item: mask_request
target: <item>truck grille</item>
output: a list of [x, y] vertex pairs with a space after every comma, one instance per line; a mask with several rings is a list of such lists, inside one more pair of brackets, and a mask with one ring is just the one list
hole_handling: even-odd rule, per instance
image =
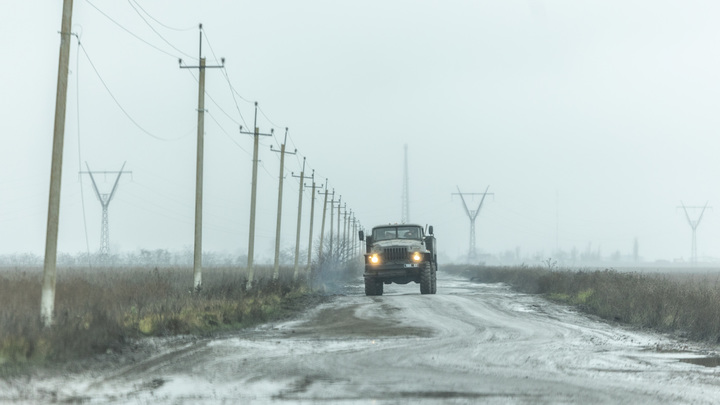
[[408, 253], [406, 247], [391, 247], [389, 248], [384, 248], [383, 252], [383, 256], [385, 261], [389, 261], [408, 260]]

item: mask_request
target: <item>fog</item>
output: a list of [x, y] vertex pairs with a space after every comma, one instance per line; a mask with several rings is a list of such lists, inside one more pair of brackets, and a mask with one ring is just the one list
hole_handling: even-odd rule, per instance
[[[225, 69], [206, 70], [204, 251], [247, 254], [253, 138], [238, 131], [253, 127], [253, 101], [259, 102], [258, 127], [276, 136], [261, 138], [255, 254], [257, 263], [273, 260], [280, 154], [269, 150], [283, 142], [284, 128], [289, 127], [288, 148], [298, 153], [286, 157], [282, 231], [282, 248], [294, 247], [297, 215], [298, 175], [306, 158], [306, 173], [336, 192], [365, 227], [401, 220], [403, 145], [408, 144], [410, 222], [433, 225], [444, 260], [461, 260], [468, 250], [470, 223], [456, 192], [490, 192], [476, 221], [477, 251], [487, 257], [518, 252], [520, 260], [530, 263], [558, 256], [557, 251], [599, 252], [601, 256], [631, 257], [636, 237], [642, 261], [690, 261], [691, 229], [680, 205], [711, 206], [720, 200], [718, 147], [720, 72], [720, 4], [712, 1], [421, 1], [241, 1], [74, 1], [73, 29], [83, 46], [72, 40], [58, 249], [63, 253], [96, 252], [100, 244], [101, 208], [85, 170], [116, 171], [128, 161], [109, 211], [111, 251], [118, 252], [151, 249], [188, 250], [193, 242], [197, 108], [197, 70], [179, 68], [178, 57], [187, 65], [197, 65], [199, 22], [204, 28], [202, 51], [210, 66], [225, 57]], [[0, 141], [0, 254], [44, 251], [62, 1], [31, 1], [0, 3], [0, 14], [5, 16], [0, 43], [3, 53]], [[698, 256], [707, 263], [720, 259], [720, 229], [717, 211], [707, 210], [697, 230]], [[310, 189], [304, 193], [301, 249], [307, 249]], [[102, 193], [112, 190], [113, 175], [96, 177]], [[316, 199], [315, 232], [319, 236], [322, 199]], [[701, 212], [689, 209], [692, 220]]]

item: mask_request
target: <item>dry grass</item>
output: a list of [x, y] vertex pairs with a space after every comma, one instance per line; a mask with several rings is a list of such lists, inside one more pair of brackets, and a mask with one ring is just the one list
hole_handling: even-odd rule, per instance
[[103, 268], [98, 269], [59, 269], [57, 279], [54, 326], [46, 329], [41, 326], [39, 317], [42, 269], [0, 269], [0, 305], [3, 309], [0, 313], [0, 375], [26, 365], [77, 358], [118, 349], [130, 338], [179, 334], [205, 334], [224, 329], [239, 328], [280, 316], [315, 292], [308, 287], [307, 279], [292, 280], [292, 269], [282, 269], [279, 280], [273, 281], [270, 276], [272, 269], [256, 269], [254, 287], [246, 291], [246, 272], [241, 268], [210, 268], [203, 271], [203, 287], [200, 293], [192, 293], [192, 268]]
[[503, 282], [522, 292], [543, 294], [550, 299], [574, 305], [583, 311], [610, 320], [663, 332], [677, 333], [692, 340], [720, 343], [720, 276], [716, 274], [644, 274], [611, 270], [571, 271], [534, 267], [490, 267], [468, 266], [445, 266], [444, 270], [464, 275], [479, 282]]

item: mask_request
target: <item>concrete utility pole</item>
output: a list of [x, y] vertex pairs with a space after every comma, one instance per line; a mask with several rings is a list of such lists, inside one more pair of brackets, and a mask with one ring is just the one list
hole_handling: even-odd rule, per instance
[[334, 199], [335, 191], [333, 188], [332, 197], [330, 203], [330, 224], [329, 229], [330, 227], [329, 248], [329, 257], [332, 261], [333, 255], [333, 239], [334, 217], [334, 205], [336, 202]]
[[244, 132], [242, 126], [240, 126], [240, 133], [244, 134], [253, 135], [254, 139], [253, 156], [252, 184], [251, 189], [251, 203], [248, 250], [248, 274], [247, 289], [251, 288], [253, 283], [254, 275], [253, 263], [254, 251], [255, 215], [256, 209], [257, 177], [258, 156], [259, 142], [259, 136], [271, 136], [274, 132], [273, 128], [269, 134], [260, 133], [257, 124], [257, 115], [258, 103], [255, 101], [254, 128], [254, 132]]
[[[691, 227], [692, 231], [691, 259], [691, 264], [697, 264], [697, 252], [696, 231], [703, 217], [704, 212], [709, 207], [707, 202], [703, 207], [695, 206], [686, 206], [681, 201], [681, 206], [685, 213], [688, 223]], [[687, 208], [698, 210], [696, 209], [701, 209], [700, 215], [697, 220], [691, 220]]]
[[336, 256], [337, 254], [338, 259], [340, 259], [342, 254], [341, 250], [343, 247], [341, 244], [341, 235], [340, 231], [341, 219], [341, 211], [342, 203], [341, 205], [342, 197], [341, 195], [338, 201], [337, 214], [337, 251]]
[[354, 215], [353, 214], [352, 223], [351, 248], [351, 252], [352, 256], [351, 257], [355, 256], [356, 252], [356, 245], [358, 241], [358, 238], [354, 235], [358, 235], [357, 228], [357, 221]]
[[322, 252], [323, 254], [323, 243], [324, 239], [325, 225], [327, 206], [328, 198], [327, 200], [328, 193], [327, 180], [326, 178], [324, 193], [323, 213], [322, 215], [321, 230], [319, 248], [319, 252], [318, 256], [321, 263], [323, 259]]
[[194, 69], [198, 69], [199, 73], [198, 102], [197, 154], [196, 159], [196, 188], [195, 211], [194, 249], [193, 272], [194, 283], [193, 287], [196, 292], [200, 291], [202, 284], [202, 216], [203, 190], [204, 122], [205, 70], [208, 68], [224, 68], [224, 58], [221, 59], [223, 65], [206, 66], [206, 61], [202, 54], [202, 24], [199, 24], [199, 66], [182, 66], [182, 59], [179, 59], [180, 68]]
[[60, 34], [61, 38], [59, 56], [53, 141], [50, 181], [44, 264], [41, 299], [41, 320], [44, 326], [48, 327], [52, 325], [55, 299], [57, 250], [62, 169], [68, 76], [73, 4], [73, 0], [64, 0]]
[[294, 152], [285, 152], [288, 128], [286, 128], [285, 137], [282, 145], [280, 151], [273, 149], [272, 144], [270, 148], [272, 151], [280, 153], [280, 165], [279, 180], [278, 203], [276, 229], [276, 238], [275, 249], [274, 266], [273, 279], [276, 280], [279, 278], [279, 263], [280, 243], [281, 227], [282, 205], [284, 170], [284, 160], [285, 154], [296, 154], [297, 150], [296, 148]]
[[[120, 170], [116, 172], [108, 171], [98, 171], [94, 172], [90, 170], [88, 163], [86, 162], [87, 172], [80, 172], [80, 174], [89, 174], [97, 197], [102, 207], [101, 241], [99, 253], [105, 259], [109, 252], [109, 221], [108, 214], [109, 204], [114, 196], [118, 186], [120, 177], [125, 173], [132, 174], [132, 171], [125, 171], [123, 170], [127, 162], [124, 162]], [[118, 174], [110, 194], [101, 194], [97, 186], [94, 176], [94, 174], [101, 174], [105, 175], [112, 174]]]
[[299, 189], [298, 212], [297, 221], [296, 242], [295, 247], [294, 270], [293, 279], [296, 280], [298, 275], [299, 251], [300, 236], [302, 213], [302, 202], [304, 183], [305, 157], [303, 160], [303, 167], [300, 176], [296, 176], [292, 173], [293, 177], [300, 177], [299, 185]]
[[349, 215], [352, 211], [348, 212], [347, 203], [343, 207], [344, 212], [343, 213], [344, 216], [343, 221], [343, 247], [344, 245], [343, 252], [343, 260], [347, 261], [349, 253], [350, 243], [349, 245], [347, 236], [348, 226], [348, 221]]
[[312, 180], [311, 203], [311, 211], [309, 228], [309, 240], [308, 245], [307, 264], [306, 271], [309, 275], [311, 268], [311, 263], [313, 234], [314, 214], [315, 196], [316, 184], [314, 180], [314, 169], [311, 176]]
[[408, 146], [406, 143], [404, 146], [404, 174], [403, 179], [402, 202], [402, 215], [401, 219], [402, 223], [409, 223], [410, 220], [409, 215], [409, 185], [408, 162], [408, 156], [407, 152], [408, 150]]
[[[339, 252], [340, 247], [339, 238], [340, 240], [339, 223], [340, 211], [342, 196], [340, 195], [338, 200], [331, 200], [331, 213], [330, 228], [331, 232], [330, 239], [330, 251], [329, 251], [331, 259], [335, 258], [335, 254], [333, 251], [336, 244], [337, 246], [336, 253]], [[335, 238], [337, 241], [334, 240], [333, 235], [335, 225], [334, 218], [334, 214], [335, 202], [338, 206], [338, 213], [337, 211], [338, 218], [337, 235]]]
[[[468, 257], [470, 259], [474, 259], [476, 256], [475, 223], [475, 221], [482, 207], [484, 200], [487, 195], [494, 195], [494, 193], [487, 193], [489, 186], [486, 188], [485, 192], [481, 193], [462, 193], [458, 187], [458, 193], [452, 193], [452, 195], [459, 195], [462, 201], [466, 212], [470, 220], [470, 239]], [[483, 195], [477, 209], [473, 211], [469, 210], [465, 201], [464, 198], [465, 195], [475, 196], [476, 195]]]

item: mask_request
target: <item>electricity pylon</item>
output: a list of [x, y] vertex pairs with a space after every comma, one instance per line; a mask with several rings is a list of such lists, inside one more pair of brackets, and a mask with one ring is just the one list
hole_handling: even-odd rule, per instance
[[[120, 178], [122, 174], [127, 173], [131, 174], [132, 172], [123, 170], [125, 166], [126, 162], [122, 164], [121, 170], [116, 172], [104, 171], [98, 171], [94, 172], [90, 170], [88, 163], [86, 161], [87, 172], [80, 172], [80, 174], [89, 174], [97, 197], [102, 207], [101, 243], [99, 252], [102, 258], [106, 258], [109, 251], [109, 223], [108, 212], [109, 204], [116, 193]], [[102, 174], [106, 175], [111, 174], [117, 174], [113, 187], [110, 193], [100, 193], [93, 174]]]
[[[468, 256], [469, 259], [474, 259], [476, 256], [476, 248], [475, 225], [475, 221], [482, 207], [484, 200], [487, 195], [494, 195], [494, 193], [488, 193], [489, 185], [486, 189], [484, 193], [462, 193], [458, 187], [458, 193], [452, 193], [452, 195], [459, 195], [463, 203], [464, 208], [470, 220], [470, 236]], [[463, 195], [469, 195], [473, 196], [478, 195], [482, 195], [480, 202], [476, 210], [473, 211], [469, 210]]]
[[407, 223], [410, 221], [409, 216], [409, 184], [408, 163], [408, 159], [407, 154], [408, 146], [406, 143], [404, 146], [404, 175], [403, 179], [402, 200], [402, 210], [401, 223]]
[[[681, 200], [681, 205], [685, 213], [688, 223], [691, 227], [692, 231], [691, 259], [691, 264], [695, 265], [697, 262], [697, 252], [696, 231], [702, 219], [704, 213], [707, 207], [708, 202], [702, 207], [696, 206], [686, 207]], [[701, 209], [700, 215], [697, 220], [691, 220], [687, 210], [688, 208], [693, 209]]]

